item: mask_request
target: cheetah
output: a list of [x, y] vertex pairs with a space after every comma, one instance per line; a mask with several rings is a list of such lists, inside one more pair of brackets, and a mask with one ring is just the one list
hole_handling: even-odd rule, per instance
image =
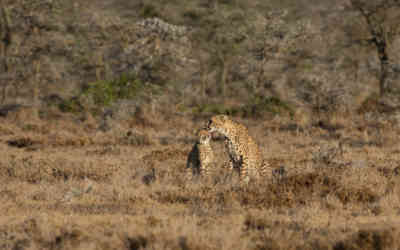
[[206, 129], [211, 133], [216, 132], [225, 136], [225, 148], [226, 146], [230, 158], [229, 165], [229, 169], [239, 171], [240, 181], [245, 184], [249, 183], [250, 179], [257, 178], [265, 175], [269, 166], [264, 160], [257, 144], [249, 134], [247, 128], [243, 125], [230, 119], [227, 115], [215, 115], [207, 122]]
[[187, 168], [188, 174], [187, 172], [189, 178], [196, 175], [209, 176], [214, 163], [214, 155], [213, 150], [210, 143], [211, 139], [211, 133], [204, 129], [202, 129], [197, 133], [198, 139], [192, 149], [188, 156], [187, 163]]

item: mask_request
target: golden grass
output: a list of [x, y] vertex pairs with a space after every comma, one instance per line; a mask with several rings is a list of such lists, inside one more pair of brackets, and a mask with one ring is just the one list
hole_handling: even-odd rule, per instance
[[39, 122], [35, 124], [16, 124], [4, 119], [0, 125], [0, 249], [396, 249], [400, 247], [400, 159], [399, 143], [396, 137], [400, 132], [398, 127], [385, 124], [381, 127], [369, 124], [362, 119], [340, 120], [341, 126], [331, 128], [319, 123], [295, 124], [290, 119], [277, 119], [270, 121], [243, 121], [261, 146], [265, 157], [272, 164], [271, 175], [264, 180], [245, 187], [238, 184], [237, 176], [228, 172], [224, 167], [227, 156], [220, 141], [212, 142], [218, 157], [218, 168], [213, 179], [186, 181], [184, 172], [187, 154], [191, 149], [194, 137], [192, 132], [196, 125], [191, 121], [180, 118], [178, 127], [172, 120], [156, 127], [124, 125], [106, 132], [97, 131], [95, 127], [84, 129], [85, 123], [67, 121]]

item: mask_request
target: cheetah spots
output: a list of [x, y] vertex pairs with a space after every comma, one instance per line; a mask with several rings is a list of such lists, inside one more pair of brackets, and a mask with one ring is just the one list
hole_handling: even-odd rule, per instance
[[252, 178], [262, 177], [268, 166], [264, 161], [259, 148], [253, 138], [249, 135], [248, 130], [244, 125], [232, 120], [227, 115], [218, 115], [212, 117], [205, 126], [209, 132], [217, 132], [225, 136], [225, 143], [229, 156], [232, 169], [239, 169], [240, 178], [242, 183], [249, 183]]

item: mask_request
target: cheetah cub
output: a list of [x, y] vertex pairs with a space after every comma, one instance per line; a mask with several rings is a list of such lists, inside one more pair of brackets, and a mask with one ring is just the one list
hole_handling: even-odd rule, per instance
[[257, 178], [265, 175], [269, 166], [263, 159], [259, 147], [254, 140], [249, 134], [247, 129], [244, 125], [232, 120], [227, 115], [215, 115], [207, 122], [206, 128], [210, 133], [217, 132], [225, 136], [225, 144], [230, 158], [229, 167], [231, 170], [235, 170], [239, 172], [240, 179], [241, 183], [249, 183], [250, 179]]
[[211, 138], [211, 133], [204, 129], [202, 129], [197, 133], [198, 139], [192, 149], [188, 156], [187, 163], [187, 174], [190, 179], [196, 175], [209, 176], [214, 164], [214, 154], [212, 148], [210, 144]]

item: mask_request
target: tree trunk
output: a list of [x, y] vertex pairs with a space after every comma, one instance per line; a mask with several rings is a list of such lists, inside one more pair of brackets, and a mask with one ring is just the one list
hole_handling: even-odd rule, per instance
[[380, 62], [379, 90], [379, 93], [381, 97], [389, 90], [390, 86], [389, 82], [391, 74], [391, 70], [389, 56], [387, 52], [388, 42], [387, 33], [384, 26], [383, 20], [377, 20], [373, 17], [376, 15], [380, 8], [385, 8], [385, 4], [378, 6], [373, 10], [369, 9], [360, 2], [353, 0], [352, 3], [354, 7], [358, 10], [365, 19], [370, 35], [371, 33], [372, 38], [367, 40], [375, 46]]

